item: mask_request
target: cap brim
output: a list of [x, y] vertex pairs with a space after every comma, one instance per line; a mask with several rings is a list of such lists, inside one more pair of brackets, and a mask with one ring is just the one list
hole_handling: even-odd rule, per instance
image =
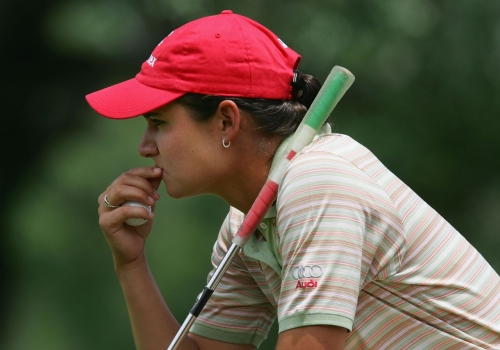
[[182, 92], [173, 92], [150, 87], [141, 83], [135, 78], [123, 82], [95, 92], [87, 95], [86, 100], [95, 111], [106, 117], [116, 119], [121, 119], [130, 118], [142, 115], [156, 109], [169, 103], [185, 94]]

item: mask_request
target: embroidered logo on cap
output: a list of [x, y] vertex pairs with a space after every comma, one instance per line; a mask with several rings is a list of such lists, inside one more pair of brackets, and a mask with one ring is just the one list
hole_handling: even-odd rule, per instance
[[152, 55], [150, 55], [149, 60], [148, 58], [147, 63], [152, 67], [154, 67], [155, 61], [156, 63], [157, 58]]

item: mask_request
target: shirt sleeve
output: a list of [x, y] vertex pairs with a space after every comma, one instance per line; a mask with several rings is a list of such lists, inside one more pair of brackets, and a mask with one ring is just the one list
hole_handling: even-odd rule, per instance
[[[212, 339], [224, 342], [242, 344], [252, 344], [257, 347], [266, 339], [270, 328], [276, 316], [276, 312], [250, 273], [240, 257], [241, 251], [228, 269], [216, 289], [192, 327], [190, 331], [195, 334]], [[231, 245], [232, 238], [243, 220], [243, 214], [232, 208], [222, 227], [212, 253], [212, 263], [214, 268], [209, 275], [209, 279]]]
[[396, 208], [379, 185], [361, 170], [340, 156], [326, 152], [310, 152], [297, 155], [290, 164], [284, 177], [277, 200], [277, 225], [278, 243], [283, 263], [282, 283], [278, 311], [278, 317], [280, 332], [293, 328], [311, 325], [333, 325], [352, 330], [360, 290], [368, 283], [377, 279], [383, 279], [399, 270], [406, 239]]

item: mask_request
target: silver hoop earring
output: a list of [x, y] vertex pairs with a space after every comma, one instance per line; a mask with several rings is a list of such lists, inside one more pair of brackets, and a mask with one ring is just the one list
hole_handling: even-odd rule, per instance
[[226, 141], [224, 137], [222, 140], [222, 144], [224, 148], [229, 148], [231, 143], [232, 142], [228, 142], [226, 145], [225, 141]]

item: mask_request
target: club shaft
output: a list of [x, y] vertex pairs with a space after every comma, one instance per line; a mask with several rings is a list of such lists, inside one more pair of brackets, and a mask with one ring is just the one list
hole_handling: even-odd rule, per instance
[[241, 247], [236, 244], [232, 243], [230, 247], [202, 292], [188, 315], [175, 336], [167, 350], [176, 350], [182, 341], [189, 331], [194, 322], [215, 289], [221, 280], [227, 270], [241, 249]]
[[189, 313], [176, 335], [170, 344], [167, 350], [176, 350], [180, 344], [180, 343], [184, 338], [187, 334], [192, 325], [196, 319], [196, 317], [190, 313]]

